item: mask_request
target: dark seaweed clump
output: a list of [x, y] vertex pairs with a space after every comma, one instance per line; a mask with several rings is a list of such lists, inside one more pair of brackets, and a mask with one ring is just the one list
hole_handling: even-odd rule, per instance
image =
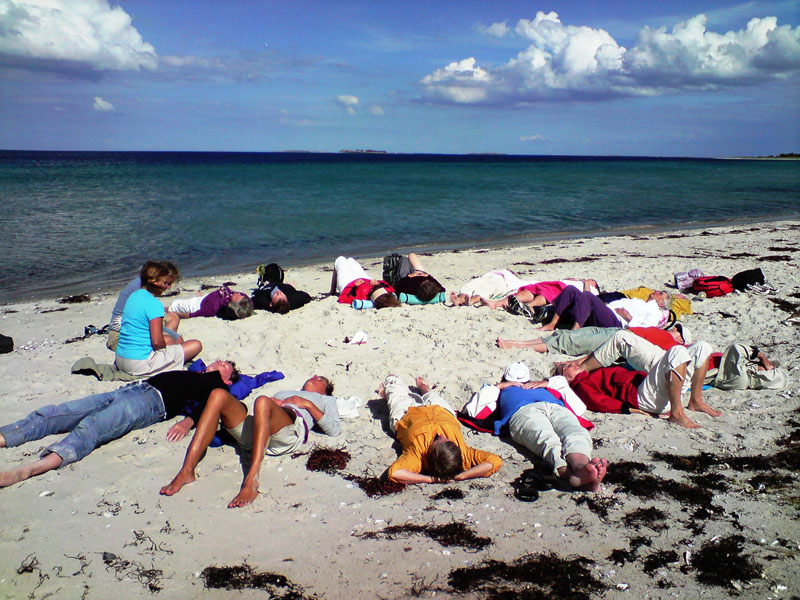
[[739, 535], [732, 535], [722, 539], [707, 541], [702, 547], [692, 558], [691, 567], [697, 571], [697, 580], [707, 585], [729, 586], [732, 580], [746, 582], [764, 576], [761, 567], [747, 556], [742, 554], [744, 538]]
[[221, 567], [209, 566], [202, 570], [201, 576], [205, 584], [206, 588], [231, 590], [258, 589], [267, 591], [270, 599], [279, 600], [310, 600], [316, 596], [305, 596], [303, 588], [292, 582], [282, 575], [269, 572], [256, 572], [247, 564]]
[[619, 565], [623, 565], [627, 562], [632, 562], [636, 558], [639, 548], [643, 546], [651, 546], [653, 541], [649, 538], [644, 536], [635, 536], [629, 540], [629, 550], [620, 549], [616, 549], [611, 552], [608, 559]]
[[604, 481], [618, 486], [625, 491], [640, 498], [653, 499], [662, 496], [668, 496], [684, 504], [696, 506], [709, 506], [714, 496], [710, 491], [701, 487], [663, 478], [650, 474], [652, 467], [641, 463], [629, 461], [623, 461], [614, 465], [614, 469], [608, 472]]
[[385, 479], [374, 477], [361, 476], [350, 474], [344, 474], [343, 478], [354, 483], [370, 497], [381, 496], [402, 492], [406, 486], [402, 484]]
[[643, 571], [652, 576], [655, 571], [672, 563], [676, 563], [679, 559], [678, 554], [674, 551], [669, 550], [665, 551], [657, 551], [645, 557], [643, 564]]
[[457, 488], [446, 488], [435, 494], [431, 496], [431, 500], [438, 500], [442, 499], [455, 500], [462, 499], [466, 496], [463, 491]]
[[641, 527], [646, 527], [655, 531], [665, 530], [668, 526], [665, 522], [668, 515], [663, 511], [654, 507], [643, 508], [637, 509], [625, 515], [622, 520], [625, 525], [637, 529]]
[[597, 596], [607, 589], [607, 585], [593, 576], [589, 566], [594, 562], [584, 557], [562, 558], [551, 553], [524, 556], [511, 563], [494, 560], [489, 560], [475, 566], [456, 569], [449, 573], [448, 582], [455, 591], [461, 593], [468, 593], [492, 600], [519, 599], [541, 600], [552, 599], [588, 600]]
[[478, 536], [473, 530], [463, 523], [452, 523], [444, 525], [419, 525], [407, 523], [409, 524], [389, 526], [380, 531], [366, 532], [356, 536], [365, 539], [396, 539], [413, 535], [424, 535], [446, 547], [456, 546], [474, 550], [481, 550], [492, 543], [491, 538]]
[[609, 509], [613, 508], [619, 505], [619, 501], [614, 497], [600, 497], [593, 494], [589, 494], [585, 495], [579, 495], [574, 498], [577, 505], [585, 505], [602, 520], [606, 520], [609, 513]]
[[90, 302], [91, 300], [90, 296], [85, 294], [79, 295], [74, 295], [62, 298], [58, 300], [59, 303], [64, 304], [83, 303]]
[[306, 464], [308, 470], [315, 471], [321, 471], [333, 475], [338, 471], [346, 467], [351, 457], [349, 453], [340, 449], [317, 447], [312, 450]]

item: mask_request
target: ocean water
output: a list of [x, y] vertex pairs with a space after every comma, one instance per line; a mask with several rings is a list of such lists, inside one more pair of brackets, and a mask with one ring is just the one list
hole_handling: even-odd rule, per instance
[[436, 249], [541, 236], [566, 236], [648, 226], [683, 227], [738, 219], [767, 220], [800, 216], [800, 161], [785, 161], [475, 155], [390, 155], [386, 154], [41, 152], [0, 151], [0, 251], [0, 303], [116, 288], [131, 278], [147, 258], [173, 259], [186, 276], [231, 272], [274, 261], [286, 266], [344, 255], [367, 256], [413, 247]]

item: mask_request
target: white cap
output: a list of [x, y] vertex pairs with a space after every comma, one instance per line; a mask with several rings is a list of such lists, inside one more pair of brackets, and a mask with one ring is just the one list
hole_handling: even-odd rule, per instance
[[524, 383], [530, 381], [530, 371], [527, 365], [521, 362], [514, 362], [507, 366], [504, 371], [503, 380], [511, 382]]
[[690, 330], [685, 326], [679, 323], [675, 327], [680, 333], [684, 341], [684, 344], [688, 346], [692, 343], [692, 338]]

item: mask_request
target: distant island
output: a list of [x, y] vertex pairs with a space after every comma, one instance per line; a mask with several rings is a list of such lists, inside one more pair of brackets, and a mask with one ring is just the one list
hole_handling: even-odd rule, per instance
[[800, 154], [796, 153], [782, 153], [777, 155], [759, 156], [749, 156], [731, 157], [738, 159], [760, 159], [767, 160], [771, 159], [775, 160], [800, 159]]
[[343, 149], [338, 152], [341, 153], [348, 153], [371, 154], [387, 154], [387, 151], [383, 150], [363, 149], [356, 149], [352, 150], [348, 149]]

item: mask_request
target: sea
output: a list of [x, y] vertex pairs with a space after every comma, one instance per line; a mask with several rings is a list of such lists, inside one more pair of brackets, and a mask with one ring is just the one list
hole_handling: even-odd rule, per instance
[[60, 152], [0, 151], [0, 304], [117, 289], [132, 278], [147, 258], [176, 261], [185, 277], [243, 272], [269, 261], [286, 267], [331, 260], [341, 254], [361, 258], [399, 251], [429, 251], [627, 232], [634, 230], [702, 227], [730, 222], [773, 220], [800, 217], [800, 161], [776, 160], [488, 155], [430, 155], [371, 153]]

